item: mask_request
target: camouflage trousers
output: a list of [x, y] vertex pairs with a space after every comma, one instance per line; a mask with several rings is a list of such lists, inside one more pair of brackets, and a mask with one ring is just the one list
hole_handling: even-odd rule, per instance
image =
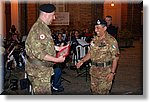
[[31, 85], [32, 83], [32, 88], [35, 95], [46, 95], [51, 94], [51, 82], [50, 84], [51, 77], [53, 74], [53, 68], [51, 67], [47, 68], [49, 67], [42, 66], [38, 66], [31, 63], [27, 61], [26, 66], [26, 71], [28, 75], [28, 79], [29, 78]]
[[96, 94], [94, 95], [98, 94], [105, 95], [109, 94], [110, 88], [111, 90], [112, 82], [113, 81], [108, 81], [106, 80], [106, 76], [111, 72], [111, 68], [107, 67], [105, 68], [97, 67], [93, 65], [93, 67], [92, 65], [90, 69], [91, 83], [91, 88], [92, 94]]

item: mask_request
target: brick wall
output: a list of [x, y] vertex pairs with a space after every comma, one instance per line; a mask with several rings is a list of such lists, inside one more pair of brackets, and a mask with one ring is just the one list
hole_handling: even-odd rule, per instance
[[95, 4], [90, 3], [86, 4], [69, 4], [68, 7], [68, 12], [70, 12], [70, 24], [69, 28], [70, 27], [73, 29], [77, 29], [81, 30], [85, 28], [89, 28], [92, 31], [94, 27], [94, 25], [95, 19], [103, 17], [103, 4]]
[[[54, 29], [58, 30], [62, 28], [69, 29], [76, 29], [81, 30], [85, 28], [90, 28], [90, 30], [93, 30], [93, 28], [92, 28], [96, 18], [103, 17], [102, 14], [103, 16], [103, 11], [102, 6], [103, 8], [102, 4], [98, 4], [86, 3], [88, 4], [84, 3], [85, 4], [79, 3], [75, 3], [71, 4], [67, 4], [66, 12], [69, 12], [70, 14], [70, 25], [68, 26], [51, 26], [53, 30]], [[28, 31], [29, 31], [31, 27], [34, 23], [36, 20], [38, 16], [38, 6], [37, 4], [33, 4], [29, 3], [31, 4], [27, 4], [27, 20], [28, 28], [27, 26]]]
[[31, 27], [35, 22], [37, 19], [38, 10], [37, 9], [37, 4], [33, 4], [29, 3], [27, 6], [27, 16], [28, 14], [27, 19], [28, 23], [27, 21], [28, 26], [27, 29], [29, 31]]
[[70, 27], [71, 29], [78, 28], [76, 29], [80, 28], [78, 26], [80, 18], [79, 14], [80, 12], [79, 13], [80, 5], [81, 4], [69, 4], [68, 7], [68, 11], [70, 14]]
[[91, 4], [70, 4], [68, 8], [68, 10], [70, 13], [70, 26], [72, 29], [76, 29], [81, 30], [85, 28], [90, 28], [91, 26], [91, 14], [92, 16], [91, 11], [91, 6], [92, 8]]
[[78, 24], [79, 22], [78, 26], [81, 26], [79, 27], [83, 29], [86, 28], [90, 28], [91, 26], [91, 14], [92, 16], [91, 11], [92, 13], [91, 8], [91, 4], [80, 4], [80, 8], [79, 12], [80, 18]]
[[122, 4], [121, 9], [121, 30], [124, 29], [126, 29], [132, 32], [132, 36], [135, 37], [139, 37], [143, 36], [143, 33], [141, 31], [142, 27], [141, 29], [141, 7], [140, 3], [136, 3], [132, 4], [130, 3], [128, 4]]
[[[70, 24], [69, 26], [58, 26], [57, 27], [55, 26], [56, 29], [59, 29], [59, 28], [60, 27], [60, 29], [63, 28], [68, 29], [70, 30], [75, 29], [81, 30], [86, 27], [89, 28], [91, 25], [91, 4], [84, 4], [74, 3], [72, 4], [67, 4], [66, 12], [69, 12], [70, 16]], [[54, 28], [53, 26], [52, 28]]]
[[141, 36], [144, 34], [142, 33], [141, 32], [141, 8], [139, 4], [139, 3], [135, 4], [134, 5], [134, 9], [133, 14], [134, 12], [133, 16], [134, 14], [133, 18], [133, 22], [134, 22], [132, 26], [133, 26], [133, 30], [134, 34], [133, 36]]
[[121, 7], [121, 29], [125, 29], [127, 26], [128, 21], [127, 20], [127, 12], [128, 14], [127, 9], [128, 5], [126, 4], [122, 4]]
[[135, 4], [128, 4], [128, 12], [127, 10], [128, 14], [127, 20], [128, 20], [127, 26], [128, 28], [132, 33], [134, 37], [142, 36], [143, 35], [140, 30], [141, 30], [141, 8], [139, 3]]
[[[62, 28], [69, 29], [76, 29], [81, 30], [85, 28], [90, 28], [91, 32], [94, 28], [94, 25], [95, 19], [104, 17], [103, 16], [103, 4], [94, 4], [90, 3], [86, 4], [78, 3], [74, 3], [70, 4], [66, 4], [66, 12], [69, 12], [70, 14], [70, 25], [68, 26], [57, 26], [51, 27], [58, 30]], [[122, 4], [121, 7], [121, 29], [127, 28], [128, 30], [132, 31], [133, 36], [142, 36], [141, 31], [141, 6], [138, 2], [137, 4]], [[28, 24], [27, 30], [29, 30], [36, 20], [38, 16], [38, 6], [37, 4], [33, 4], [29, 3], [31, 4], [27, 4], [27, 26]]]

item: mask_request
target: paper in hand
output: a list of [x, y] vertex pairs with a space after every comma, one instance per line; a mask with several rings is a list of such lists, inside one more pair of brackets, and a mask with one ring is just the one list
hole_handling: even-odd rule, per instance
[[56, 55], [57, 58], [61, 56], [64, 56], [65, 57], [69, 55], [70, 47], [70, 45], [69, 45], [65, 47], [60, 50]]

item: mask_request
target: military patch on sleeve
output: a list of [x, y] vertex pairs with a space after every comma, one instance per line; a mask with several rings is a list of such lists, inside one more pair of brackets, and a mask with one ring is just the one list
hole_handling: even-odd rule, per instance
[[117, 49], [118, 47], [117, 43], [113, 44], [112, 47], [113, 49]]
[[112, 45], [112, 48], [115, 49], [117, 47], [114, 45]]
[[46, 34], [40, 34], [40, 39], [43, 40], [44, 40], [46, 36], [44, 35]]

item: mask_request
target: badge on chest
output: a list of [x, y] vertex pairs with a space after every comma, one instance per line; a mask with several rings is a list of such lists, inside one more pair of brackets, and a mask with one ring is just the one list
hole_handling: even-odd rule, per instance
[[107, 41], [104, 40], [100, 41], [99, 46], [100, 47], [105, 47], [106, 46], [106, 42]]

